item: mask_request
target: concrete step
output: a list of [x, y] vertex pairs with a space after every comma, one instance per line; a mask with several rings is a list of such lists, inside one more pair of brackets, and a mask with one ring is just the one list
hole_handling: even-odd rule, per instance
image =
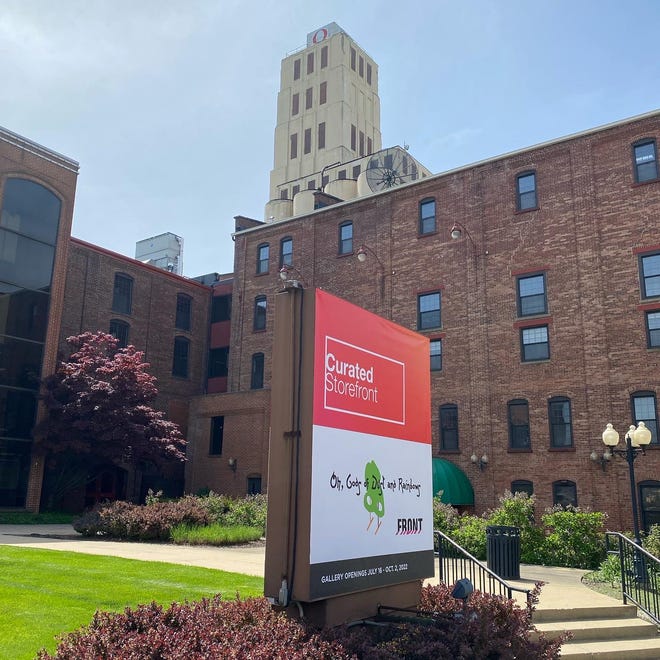
[[657, 627], [653, 624], [636, 617], [631, 618], [593, 619], [558, 621], [534, 624], [538, 631], [545, 634], [549, 638], [555, 638], [565, 631], [569, 631], [574, 635], [571, 641], [576, 642], [597, 640], [604, 641], [628, 639], [652, 639], [657, 638]]
[[637, 609], [635, 605], [629, 604], [606, 604], [608, 605], [597, 604], [599, 605], [558, 608], [541, 608], [534, 611], [533, 620], [535, 624], [557, 621], [572, 621], [596, 619], [606, 619], [633, 618], [637, 616]]
[[660, 659], [660, 639], [654, 639], [602, 641], [580, 642], [568, 642], [561, 646], [561, 660], [656, 660]]

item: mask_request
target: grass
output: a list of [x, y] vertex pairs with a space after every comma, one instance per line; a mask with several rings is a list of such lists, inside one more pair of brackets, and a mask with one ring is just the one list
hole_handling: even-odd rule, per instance
[[39, 649], [45, 647], [52, 653], [56, 646], [55, 635], [74, 630], [90, 622], [95, 610], [121, 611], [126, 607], [156, 601], [163, 605], [186, 600], [195, 600], [218, 593], [228, 598], [263, 595], [263, 578], [203, 568], [60, 551], [0, 546], [0, 660], [25, 660], [34, 658]]
[[75, 516], [73, 514], [61, 512], [52, 512], [32, 513], [25, 511], [0, 511], [0, 524], [66, 524], [71, 523]]
[[175, 526], [171, 531], [171, 539], [176, 544], [205, 545], [219, 546], [246, 543], [260, 539], [264, 531], [260, 528], [244, 526], [225, 526], [218, 523], [204, 526], [194, 526], [183, 524]]

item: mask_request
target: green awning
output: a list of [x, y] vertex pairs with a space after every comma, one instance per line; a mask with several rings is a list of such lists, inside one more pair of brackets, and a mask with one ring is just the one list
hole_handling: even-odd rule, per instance
[[449, 461], [439, 458], [432, 458], [433, 492], [434, 496], [441, 492], [441, 502], [453, 505], [474, 505], [474, 492], [471, 484], [465, 473], [457, 466]]

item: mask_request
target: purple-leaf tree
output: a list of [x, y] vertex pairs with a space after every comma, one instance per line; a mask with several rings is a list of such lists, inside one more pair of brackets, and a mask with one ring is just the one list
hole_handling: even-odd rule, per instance
[[108, 334], [86, 332], [66, 339], [72, 351], [68, 360], [60, 362], [54, 374], [44, 379], [42, 393], [47, 415], [34, 432], [40, 446], [47, 453], [83, 457], [90, 463], [103, 461], [136, 466], [142, 461], [151, 462], [161, 467], [170, 462], [185, 460], [185, 441], [176, 425], [165, 419], [164, 414], [150, 406], [158, 394], [155, 377], [148, 373], [148, 364], [144, 362], [144, 354], [133, 347], [119, 348], [117, 339]]

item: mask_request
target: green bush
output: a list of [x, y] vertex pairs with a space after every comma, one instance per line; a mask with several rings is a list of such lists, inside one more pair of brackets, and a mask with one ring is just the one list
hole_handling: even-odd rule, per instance
[[605, 557], [604, 523], [606, 518], [605, 513], [584, 511], [576, 507], [561, 508], [557, 506], [546, 510], [541, 519], [546, 529], [546, 535], [542, 551], [543, 563], [549, 565], [591, 569], [596, 568]]
[[619, 555], [608, 555], [605, 560], [601, 563], [599, 568], [591, 575], [591, 579], [597, 582], [608, 582], [613, 588], [621, 583], [621, 565]]
[[459, 520], [459, 515], [457, 510], [449, 504], [443, 503], [438, 496], [433, 498], [433, 518], [434, 530], [440, 531], [449, 536], [451, 536], [458, 524]]
[[262, 528], [245, 526], [224, 526], [217, 523], [204, 526], [184, 524], [174, 526], [171, 531], [171, 540], [176, 544], [222, 546], [248, 543], [260, 539], [262, 535]]
[[486, 527], [488, 523], [484, 518], [472, 515], [464, 515], [459, 518], [458, 527], [451, 533], [451, 538], [458, 544], [479, 560], [486, 560]]
[[643, 540], [643, 546], [646, 550], [660, 560], [660, 524], [656, 524], [651, 526], [650, 530], [646, 537]]
[[248, 496], [241, 498], [235, 498], [225, 495], [216, 494], [212, 491], [207, 495], [198, 499], [208, 513], [212, 521], [224, 526], [238, 526], [257, 527], [262, 530], [262, 535], [265, 534], [267, 511], [267, 496], [262, 494]]

